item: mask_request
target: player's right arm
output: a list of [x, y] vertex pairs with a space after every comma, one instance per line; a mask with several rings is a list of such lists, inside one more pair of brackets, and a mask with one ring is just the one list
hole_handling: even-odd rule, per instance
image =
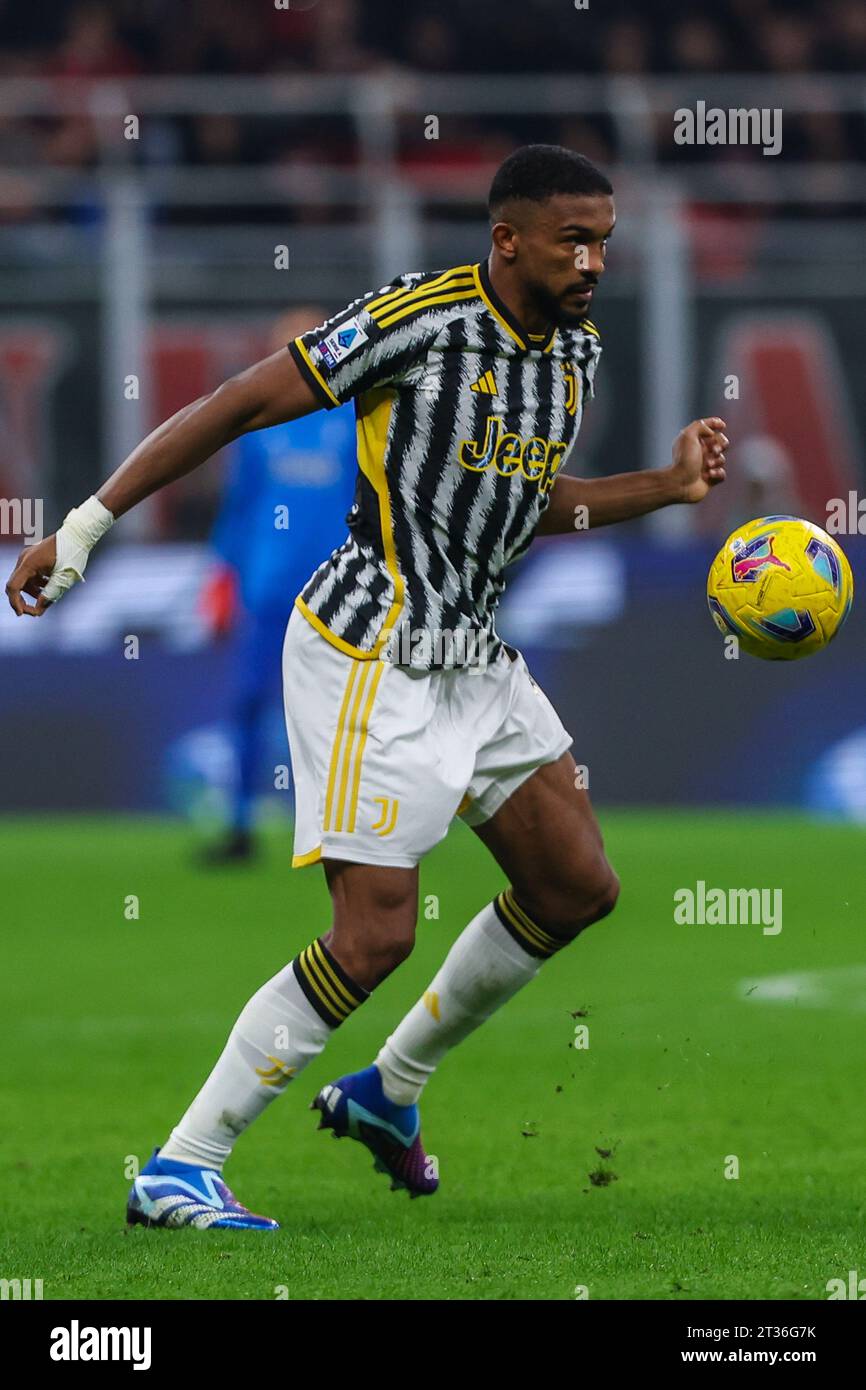
[[[193, 471], [223, 447], [248, 432], [299, 418], [323, 406], [288, 350], [282, 349], [226, 381], [210, 394], [188, 404], [146, 437], [103, 485], [95, 496], [69, 516], [61, 531], [22, 551], [5, 589], [11, 606], [18, 615], [38, 616], [80, 576], [92, 545], [115, 519], [158, 490]], [[58, 537], [69, 527], [60, 543], [61, 559], [68, 560], [69, 582], [60, 587], [51, 577], [58, 561]], [[25, 594], [37, 599], [34, 605], [26, 603]]]
[[[118, 517], [158, 489], [186, 475], [227, 444], [248, 432], [296, 419], [318, 408], [333, 409], [374, 386], [391, 382], [418, 365], [438, 330], [438, 320], [426, 312], [445, 280], [464, 291], [471, 287], [471, 267], [458, 267], [441, 273], [409, 272], [359, 298], [270, 357], [227, 381], [211, 394], [187, 406], [147, 437], [92, 498], [68, 514], [59, 532], [22, 553], [5, 589], [14, 612], [37, 617], [81, 577], [91, 548]], [[24, 593], [37, 599], [34, 605], [26, 604]]]

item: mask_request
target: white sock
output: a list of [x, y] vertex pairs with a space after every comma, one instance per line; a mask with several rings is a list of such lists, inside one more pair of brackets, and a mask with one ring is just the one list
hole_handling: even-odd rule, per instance
[[160, 1158], [221, 1170], [237, 1138], [305, 1066], [321, 1053], [334, 1030], [368, 994], [350, 981], [321, 941], [315, 941], [292, 962], [259, 989], [243, 1009], [212, 1072], [159, 1153]]
[[382, 1076], [384, 1094], [396, 1104], [415, 1104], [425, 1084], [447, 1052], [475, 1030], [537, 974], [545, 959], [563, 944], [542, 931], [514, 901], [510, 888], [481, 910], [460, 935], [427, 990], [388, 1039], [374, 1061]]

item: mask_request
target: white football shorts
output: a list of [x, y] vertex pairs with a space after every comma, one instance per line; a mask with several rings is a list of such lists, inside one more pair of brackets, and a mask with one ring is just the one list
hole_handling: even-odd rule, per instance
[[295, 606], [288, 624], [283, 649], [284, 704], [295, 788], [294, 868], [329, 858], [412, 868], [444, 837], [455, 814], [472, 827], [487, 821], [538, 767], [556, 760], [573, 742], [546, 696], [532, 679], [523, 656], [502, 650], [484, 667], [431, 671], [409, 670], [378, 658], [356, 658], [333, 646]]

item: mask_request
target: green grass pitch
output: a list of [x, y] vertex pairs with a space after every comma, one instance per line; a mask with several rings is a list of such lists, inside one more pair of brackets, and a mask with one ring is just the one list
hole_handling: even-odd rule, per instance
[[[2, 891], [6, 941], [0, 990], [4, 1033], [0, 1159], [0, 1278], [42, 1278], [45, 1298], [200, 1299], [571, 1299], [584, 1287], [590, 1299], [824, 1299], [828, 1280], [866, 1269], [863, 1243], [864, 887], [862, 832], [787, 816], [602, 812], [608, 852], [624, 884], [618, 911], [547, 965], [534, 983], [446, 1060], [423, 1099], [424, 1141], [440, 1162], [442, 1186], [435, 1198], [413, 1202], [390, 1191], [362, 1147], [317, 1133], [308, 1100], [325, 1080], [363, 1065], [424, 987], [458, 931], [504, 882], [472, 832], [459, 824], [422, 867], [422, 912], [416, 952], [240, 1141], [226, 1175], [243, 1202], [282, 1221], [277, 1235], [125, 1230], [128, 1156], [145, 1159], [192, 1098], [248, 995], [329, 924], [329, 902], [320, 869], [289, 870], [289, 832], [271, 833], [260, 865], [206, 874], [190, 867], [191, 832], [169, 822], [138, 820], [9, 821], [2, 826]], [[677, 926], [673, 919], [673, 892], [702, 879], [710, 886], [783, 888], [783, 931], [770, 937], [757, 926]], [[425, 895], [438, 895], [439, 920], [424, 920]], [[572, 1046], [577, 1022], [588, 1025], [588, 1049]], [[141, 917], [127, 921], [123, 903], [135, 893]], [[739, 1159], [739, 1178], [725, 1178], [730, 1155]]]

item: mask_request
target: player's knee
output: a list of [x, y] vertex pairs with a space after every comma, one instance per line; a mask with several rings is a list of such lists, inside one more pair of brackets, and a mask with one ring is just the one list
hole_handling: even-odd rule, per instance
[[413, 950], [415, 937], [413, 923], [411, 927], [407, 925], [394, 925], [391, 929], [372, 933], [364, 942], [356, 954], [358, 980], [368, 989], [372, 989], [384, 980], [406, 960]]
[[585, 928], [609, 915], [615, 909], [620, 889], [619, 879], [606, 860], [602, 859], [589, 874], [585, 870], [576, 878], [553, 879], [530, 895], [522, 895], [519, 902], [541, 927], [557, 937], [571, 940]]
[[588, 926], [610, 915], [616, 906], [620, 888], [619, 879], [606, 860], [602, 860], [590, 876], [583, 877], [571, 887], [570, 935], [575, 935]]
[[595, 894], [591, 904], [590, 913], [585, 925], [598, 921], [611, 914], [617, 905], [620, 889], [620, 883], [618, 877], [609, 865], [606, 865], [606, 872], [600, 882], [596, 885]]
[[418, 907], [417, 888], [417, 873], [394, 869], [383, 869], [349, 863], [329, 866], [328, 878], [334, 912], [332, 929], [328, 935], [338, 957], [352, 978], [365, 989], [372, 989], [403, 962], [413, 950]]
[[377, 890], [370, 905], [367, 920], [371, 949], [387, 967], [389, 972], [408, 957], [414, 946], [417, 917], [417, 895], [396, 884], [387, 883]]
[[382, 978], [389, 974], [407, 959], [413, 950], [415, 942], [414, 928], [410, 931], [396, 933], [380, 944], [377, 959], [382, 972]]
[[348, 921], [337, 914], [330, 933], [325, 938], [327, 944], [332, 944], [339, 958], [352, 978], [365, 989], [373, 989], [407, 959], [414, 947], [416, 919], [415, 904], [402, 903], [390, 905], [371, 903], [368, 911], [355, 913]]

